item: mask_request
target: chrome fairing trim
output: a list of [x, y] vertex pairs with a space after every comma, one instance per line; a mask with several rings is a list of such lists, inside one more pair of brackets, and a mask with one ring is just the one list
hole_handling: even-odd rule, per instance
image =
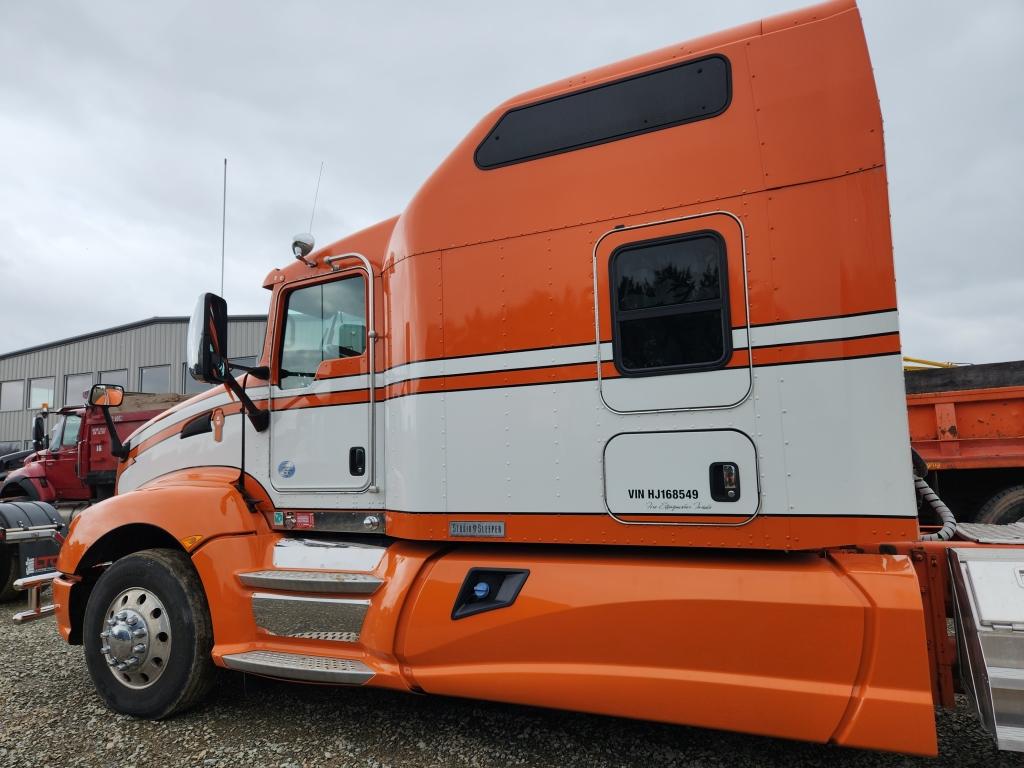
[[272, 569], [237, 574], [242, 585], [258, 588], [298, 592], [373, 594], [384, 582], [377, 577], [363, 573], [334, 572], [318, 570], [312, 571], [285, 570]]
[[370, 604], [369, 600], [337, 598], [287, 596], [269, 593], [255, 593], [252, 597], [252, 608], [255, 621], [258, 627], [274, 635], [299, 638], [331, 640], [343, 642], [357, 642]]
[[[352, 542], [287, 537], [280, 540], [275, 544], [272, 557], [273, 566], [277, 568], [303, 570], [321, 570], [367, 572], [374, 570], [381, 561], [387, 550], [386, 547]], [[337, 513], [324, 513], [330, 515]]]

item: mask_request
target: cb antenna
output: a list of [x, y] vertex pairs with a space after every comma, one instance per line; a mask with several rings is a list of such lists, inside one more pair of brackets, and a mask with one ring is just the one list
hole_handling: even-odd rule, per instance
[[226, 190], [227, 168], [228, 159], [224, 157], [223, 178], [222, 209], [222, 226], [221, 269], [220, 296], [223, 297], [224, 293], [225, 252], [226, 214]]
[[309, 227], [308, 231], [311, 233], [313, 229], [313, 225], [316, 209], [321, 180], [324, 168], [324, 161], [322, 161], [319, 172], [316, 187], [310, 221]]

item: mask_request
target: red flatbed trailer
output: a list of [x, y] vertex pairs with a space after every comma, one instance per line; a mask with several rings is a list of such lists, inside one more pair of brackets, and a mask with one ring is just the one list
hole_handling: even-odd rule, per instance
[[1024, 361], [909, 371], [905, 374], [909, 423], [912, 446], [927, 463], [930, 484], [943, 498], [960, 520], [965, 522], [1012, 523], [1024, 520]]

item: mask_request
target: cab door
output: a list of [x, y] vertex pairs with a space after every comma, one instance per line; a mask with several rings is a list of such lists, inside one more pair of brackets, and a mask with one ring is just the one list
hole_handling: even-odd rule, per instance
[[80, 476], [78, 470], [79, 450], [78, 446], [82, 424], [82, 416], [76, 413], [67, 413], [62, 419], [55, 430], [45, 462], [47, 480], [52, 486], [58, 500], [83, 500], [89, 498], [89, 489]]
[[600, 239], [594, 251], [595, 295], [598, 301], [597, 332], [603, 355], [599, 370], [601, 400], [616, 416], [616, 433], [607, 440], [602, 454], [605, 500], [609, 514], [624, 522], [736, 525], [754, 518], [760, 506], [749, 340], [748, 290], [743, 228], [738, 218], [721, 211], [615, 229]]
[[371, 380], [367, 344], [367, 274], [360, 268], [339, 271], [327, 278], [296, 287], [283, 297], [285, 314], [274, 379], [270, 394], [270, 479], [276, 489], [283, 492], [331, 491], [356, 492], [369, 488], [371, 482], [370, 399]]

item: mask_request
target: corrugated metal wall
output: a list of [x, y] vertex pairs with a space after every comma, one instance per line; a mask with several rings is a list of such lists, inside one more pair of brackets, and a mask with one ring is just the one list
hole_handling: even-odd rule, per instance
[[[172, 391], [182, 394], [188, 318], [158, 318], [122, 329], [113, 329], [108, 333], [101, 333], [19, 353], [12, 353], [0, 357], [0, 382], [19, 380], [24, 382], [24, 397], [21, 410], [0, 412], [0, 442], [28, 440], [30, 436], [32, 412], [26, 407], [29, 400], [29, 379], [54, 377], [54, 397], [49, 403], [52, 410], [63, 406], [66, 376], [77, 374], [91, 374], [93, 383], [98, 383], [99, 372], [128, 369], [128, 390], [138, 390], [140, 385], [140, 367], [170, 364], [170, 382]], [[246, 316], [231, 319], [229, 325], [229, 351], [233, 358], [260, 354], [265, 331], [265, 319]]]

